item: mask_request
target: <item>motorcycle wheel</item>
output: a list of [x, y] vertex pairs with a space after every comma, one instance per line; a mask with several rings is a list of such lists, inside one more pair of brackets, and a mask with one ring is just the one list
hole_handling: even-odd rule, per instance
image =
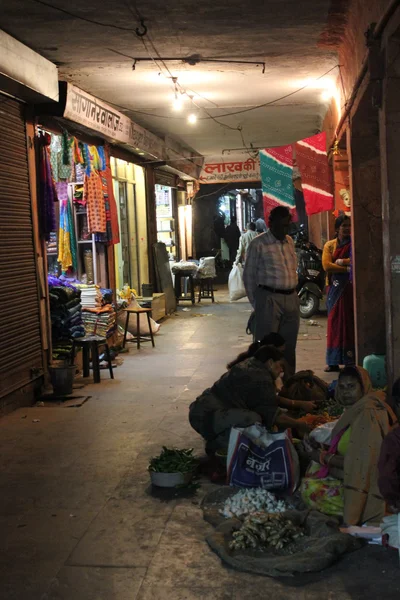
[[303, 295], [300, 299], [300, 314], [301, 318], [305, 319], [309, 319], [318, 312], [319, 308], [320, 301], [318, 297], [311, 293], [308, 293]]

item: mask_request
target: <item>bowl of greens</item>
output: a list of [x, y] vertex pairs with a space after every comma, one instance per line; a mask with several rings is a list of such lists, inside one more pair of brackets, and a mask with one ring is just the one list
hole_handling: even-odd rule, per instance
[[161, 453], [157, 456], [151, 458], [148, 468], [152, 484], [159, 487], [172, 487], [188, 485], [192, 480], [197, 464], [196, 458], [193, 455], [193, 449], [186, 449], [168, 448], [164, 446]]

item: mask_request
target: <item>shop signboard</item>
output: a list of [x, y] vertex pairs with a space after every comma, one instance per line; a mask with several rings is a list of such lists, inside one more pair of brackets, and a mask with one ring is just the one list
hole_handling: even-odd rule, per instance
[[142, 152], [144, 152], [158, 159], [164, 159], [164, 144], [163, 140], [135, 123], [125, 115], [103, 102], [72, 84], [68, 84], [66, 102], [63, 117], [77, 123], [79, 123], [99, 133], [113, 141], [126, 144]]
[[242, 182], [249, 182], [260, 181], [260, 162], [258, 156], [253, 157], [246, 153], [239, 154], [208, 157], [205, 160], [199, 179], [200, 183], [207, 184], [221, 183]]

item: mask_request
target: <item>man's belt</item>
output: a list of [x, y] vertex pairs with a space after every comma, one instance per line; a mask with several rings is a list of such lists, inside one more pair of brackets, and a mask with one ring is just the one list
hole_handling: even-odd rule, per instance
[[259, 285], [258, 287], [267, 291], [278, 294], [289, 295], [293, 294], [295, 291], [295, 289], [283, 290], [275, 288], [270, 287], [265, 285]]

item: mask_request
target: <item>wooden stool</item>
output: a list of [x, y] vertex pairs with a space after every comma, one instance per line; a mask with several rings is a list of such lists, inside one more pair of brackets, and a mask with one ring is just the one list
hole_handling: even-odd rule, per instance
[[129, 319], [131, 314], [136, 314], [137, 321], [136, 336], [137, 348], [140, 349], [140, 341], [149, 341], [149, 338], [146, 336], [141, 336], [140, 329], [140, 314], [147, 314], [147, 319], [150, 333], [150, 337], [153, 347], [155, 347], [154, 337], [152, 329], [151, 322], [152, 308], [126, 308], [126, 314], [127, 312], [126, 319], [125, 330], [124, 334], [123, 347], [125, 348], [126, 341], [128, 330], [129, 323]]
[[199, 291], [198, 302], [200, 303], [201, 299], [211, 299], [213, 304], [215, 302], [214, 297], [213, 283], [213, 279], [211, 278], [205, 278], [199, 280]]
[[91, 335], [80, 338], [73, 339], [73, 356], [75, 356], [75, 347], [77, 346], [82, 347], [83, 355], [83, 377], [89, 377], [90, 373], [90, 357], [92, 361], [93, 376], [94, 383], [100, 383], [101, 378], [100, 375], [99, 347], [105, 346], [105, 352], [107, 359], [110, 376], [111, 379], [114, 379], [110, 350], [105, 337], [95, 335]]
[[[195, 287], [193, 275], [192, 273], [183, 270], [179, 270], [175, 272], [175, 295], [178, 305], [180, 301], [190, 301], [195, 305]], [[186, 293], [182, 294], [182, 281], [188, 277], [190, 289], [190, 293]]]

